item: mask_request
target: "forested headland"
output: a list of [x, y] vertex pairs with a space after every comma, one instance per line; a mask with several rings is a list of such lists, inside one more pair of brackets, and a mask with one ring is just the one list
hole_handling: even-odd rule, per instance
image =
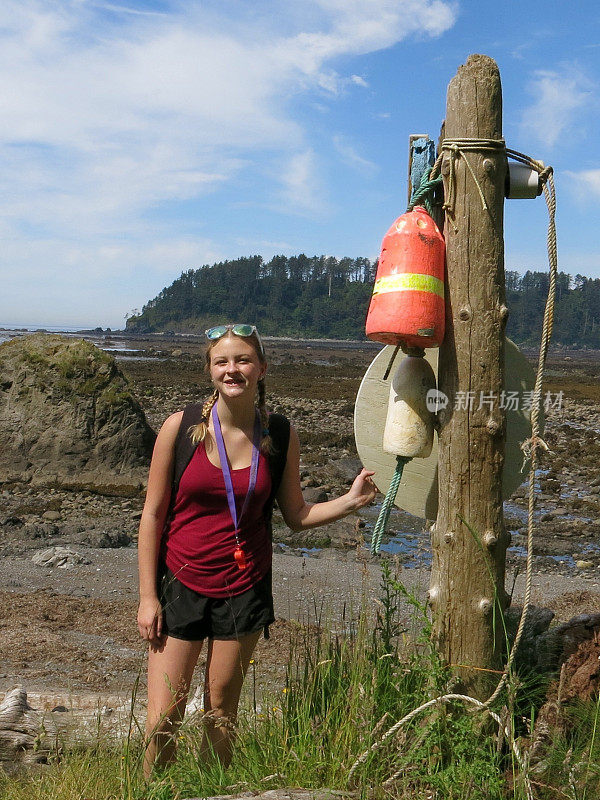
[[[126, 331], [134, 333], [169, 331], [185, 333], [197, 333], [219, 322], [253, 322], [264, 335], [309, 338], [363, 339], [365, 319], [377, 266], [367, 258], [341, 258], [299, 255], [295, 256], [276, 256], [266, 263], [260, 256], [245, 257], [188, 270], [146, 304], [140, 313], [135, 313], [126, 320]], [[555, 321], [553, 340], [556, 344], [573, 347], [600, 348], [600, 280], [560, 273], [557, 279]], [[548, 273], [527, 271], [523, 275], [509, 270], [506, 274], [506, 292], [509, 315], [507, 334], [520, 345], [536, 345], [539, 341], [549, 281]]]

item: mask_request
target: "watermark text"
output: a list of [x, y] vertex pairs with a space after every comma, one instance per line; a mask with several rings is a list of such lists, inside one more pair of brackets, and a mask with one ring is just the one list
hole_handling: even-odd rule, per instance
[[[466, 410], [470, 411], [483, 409], [491, 411], [497, 408], [507, 411], [531, 411], [535, 395], [533, 391], [517, 391], [487, 392], [461, 391], [457, 392], [452, 405], [455, 410]], [[441, 411], [450, 404], [450, 398], [444, 393], [436, 389], [431, 389], [427, 392], [426, 399], [427, 409], [433, 413]], [[553, 393], [549, 391], [542, 395], [541, 404], [546, 413], [553, 409], [562, 409], [563, 391]]]

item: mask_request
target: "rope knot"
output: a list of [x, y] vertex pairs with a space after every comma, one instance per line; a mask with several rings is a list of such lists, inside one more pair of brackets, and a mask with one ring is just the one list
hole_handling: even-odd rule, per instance
[[527, 461], [531, 460], [537, 452], [539, 448], [546, 453], [551, 453], [550, 449], [543, 439], [533, 434], [531, 437], [525, 440], [519, 445], [524, 455], [524, 459], [521, 472], [524, 472]]
[[442, 183], [442, 176], [432, 177], [440, 160], [439, 157], [435, 164], [428, 170], [423, 173], [419, 187], [413, 191], [406, 211], [412, 211], [416, 205], [424, 205], [429, 214], [433, 216], [433, 208], [434, 194], [437, 187]]

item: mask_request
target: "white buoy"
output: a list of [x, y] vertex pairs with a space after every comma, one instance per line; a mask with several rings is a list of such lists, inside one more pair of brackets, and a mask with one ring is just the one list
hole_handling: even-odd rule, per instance
[[392, 379], [390, 386], [387, 417], [383, 437], [383, 450], [388, 453], [409, 458], [427, 458], [432, 451], [434, 434], [433, 417], [426, 404], [427, 393], [436, 387], [436, 379], [432, 368], [425, 358], [417, 356], [407, 356], [399, 365]]

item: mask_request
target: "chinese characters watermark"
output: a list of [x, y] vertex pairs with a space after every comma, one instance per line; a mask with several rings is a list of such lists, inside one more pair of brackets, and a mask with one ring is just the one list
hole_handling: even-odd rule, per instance
[[[506, 411], [530, 411], [532, 407], [534, 391], [513, 391], [489, 392], [459, 391], [456, 395], [453, 406], [454, 410], [466, 410], [470, 411], [484, 409], [491, 412], [496, 406]], [[438, 412], [447, 407], [450, 401], [447, 395], [436, 389], [432, 389], [427, 392], [426, 399], [427, 409], [433, 413]], [[562, 409], [563, 395], [562, 391], [555, 393], [548, 391], [542, 397], [543, 410], [547, 413], [552, 409]]]

